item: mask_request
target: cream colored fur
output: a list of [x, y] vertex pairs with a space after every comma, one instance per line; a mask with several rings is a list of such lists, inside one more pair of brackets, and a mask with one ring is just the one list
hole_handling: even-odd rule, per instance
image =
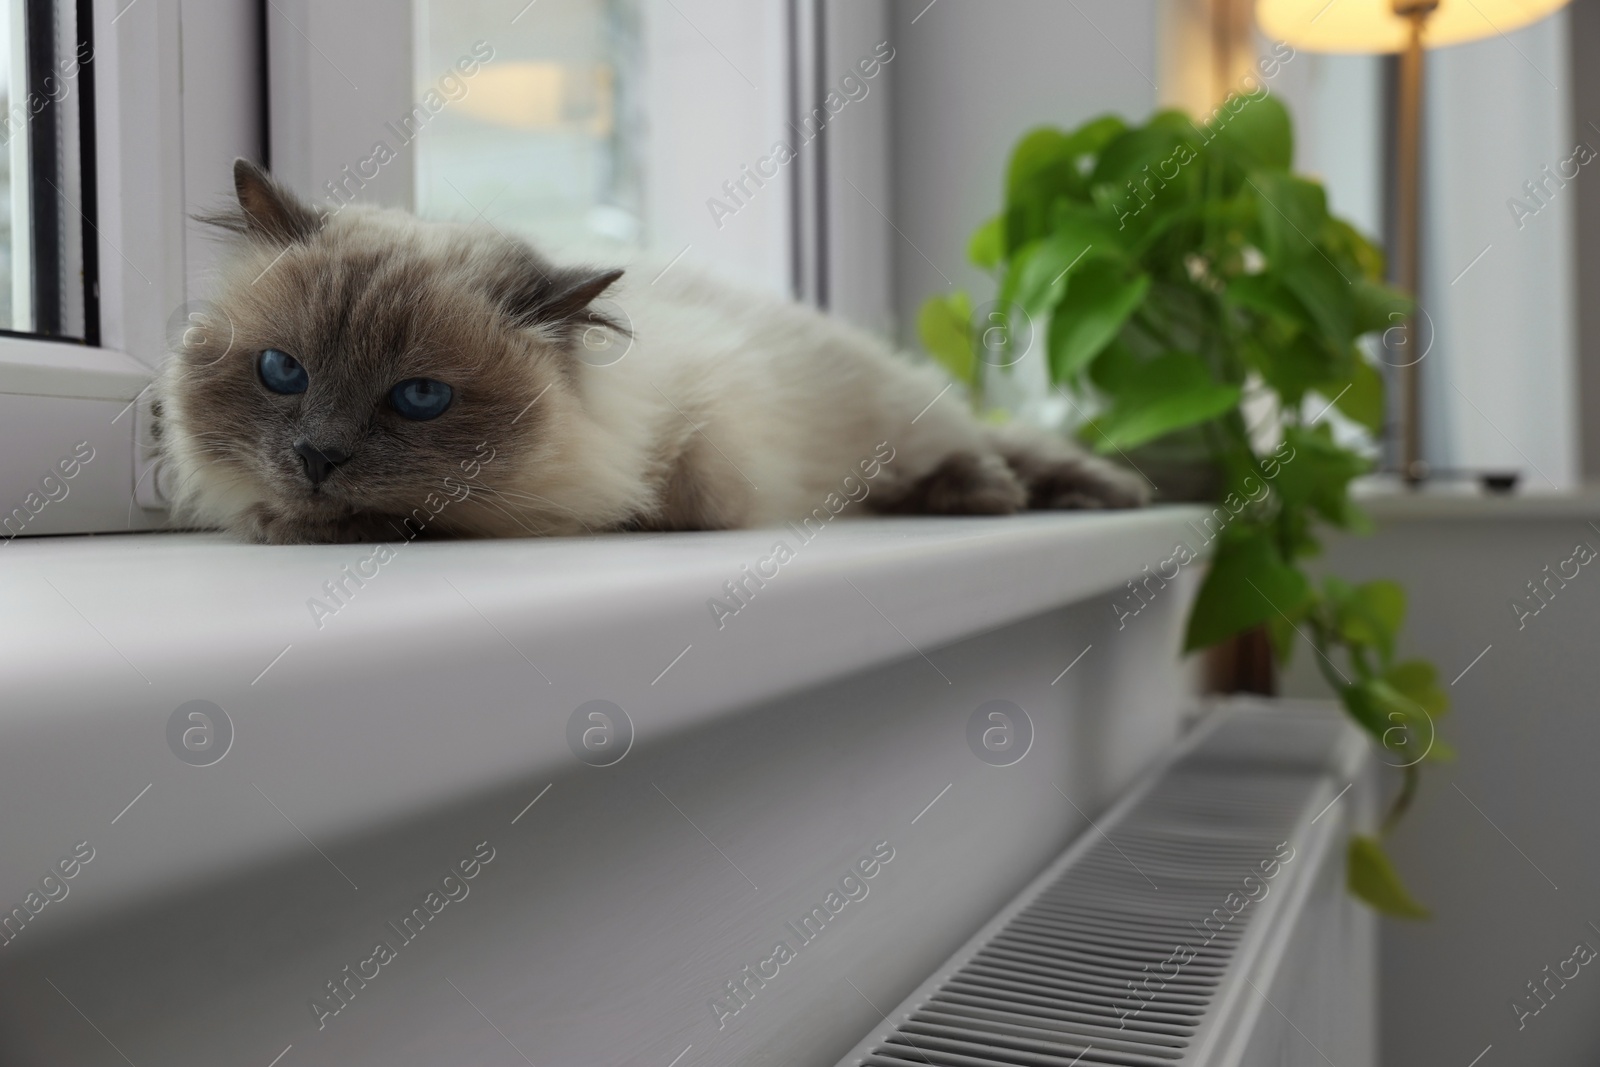
[[[242, 210], [220, 222], [242, 236], [221, 275], [213, 333], [229, 330], [227, 352], [214, 335], [176, 353], [160, 382], [164, 451], [181, 518], [274, 542], [390, 538], [410, 514], [432, 534], [487, 536], [760, 526], [809, 516], [850, 478], [871, 483], [854, 516], [876, 511], [1002, 514], [1028, 507], [1116, 507], [1140, 504], [1144, 492], [1131, 476], [1050, 434], [980, 425], [948, 378], [846, 324], [801, 306], [724, 284], [688, 265], [635, 264], [594, 308], [627, 326], [630, 338], [593, 324], [572, 340], [557, 321], [515, 329], [487, 290], [504, 276], [505, 238], [492, 231], [421, 221], [399, 212], [359, 207], [322, 220], [248, 163], [237, 168]], [[478, 384], [476, 404], [374, 437], [372, 400], [392, 381], [417, 374]], [[339, 408], [357, 460], [321, 488], [306, 484], [286, 446], [317, 404]], [[412, 335], [434, 333], [417, 351], [362, 353], [362, 337], [333, 342], [316, 331], [318, 301], [336, 299], [316, 287], [337, 283], [354, 310], [340, 313], [371, 337], [399, 315], [418, 319]], [[252, 370], [256, 353], [297, 335], [315, 385], [304, 410], [262, 390]], [[423, 435], [386, 460], [365, 446], [395, 432]], [[496, 458], [475, 470], [467, 453], [478, 438]], [[551, 276], [585, 276], [547, 263]], [[449, 506], [422, 506], [443, 492]]]

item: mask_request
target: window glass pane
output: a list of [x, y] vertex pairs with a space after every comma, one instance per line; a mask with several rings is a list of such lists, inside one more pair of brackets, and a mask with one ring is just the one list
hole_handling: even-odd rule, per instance
[[639, 21], [636, 0], [536, 0], [509, 21], [506, 0], [417, 0], [416, 91], [423, 113], [416, 113], [417, 208], [424, 217], [464, 220], [481, 218], [501, 228], [535, 232], [558, 243], [577, 243], [602, 237], [636, 245], [644, 237], [641, 118], [637, 96], [640, 70]]
[[90, 132], [81, 108], [90, 79], [90, 44], [79, 36], [76, 3], [16, 0], [0, 0], [0, 330], [82, 340], [92, 338], [89, 294], [93, 289], [94, 257], [85, 236], [92, 236], [93, 197], [86, 197], [84, 143]]
[[31, 328], [31, 272], [17, 267], [28, 262], [28, 212], [27, 208], [28, 142], [24, 127], [15, 114], [16, 104], [26, 100], [26, 59], [24, 49], [23, 0], [0, 0], [0, 95], [0, 114], [5, 115], [0, 131], [0, 223], [0, 329], [25, 330]]

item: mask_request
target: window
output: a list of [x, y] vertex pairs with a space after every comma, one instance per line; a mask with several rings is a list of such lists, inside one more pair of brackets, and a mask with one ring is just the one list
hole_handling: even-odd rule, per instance
[[88, 340], [95, 321], [90, 295], [94, 292], [94, 250], [85, 244], [86, 224], [84, 189], [93, 187], [87, 172], [94, 152], [84, 153], [84, 139], [91, 130], [92, 106], [85, 107], [83, 60], [93, 53], [87, 25], [80, 30], [75, 5], [5, 0], [0, 9], [0, 88], [4, 94], [0, 123], [0, 331]]
[[[883, 91], [819, 137], [804, 121], [887, 33], [886, 6], [879, 0], [672, 0], [342, 0], [338, 6], [274, 0], [268, 18], [274, 172], [294, 188], [326, 201], [331, 180], [347, 199], [415, 208], [426, 217], [485, 223], [536, 237], [548, 251], [593, 257], [597, 242], [626, 264], [629, 250], [649, 245], [653, 272], [676, 259], [718, 272], [741, 285], [814, 300], [887, 333], [889, 296], [882, 269], [891, 232], [877, 206], [888, 205], [887, 132]], [[343, 169], [373, 155], [378, 140], [394, 161], [351, 180]]]
[[[27, 328], [27, 310], [31, 308], [31, 269], [27, 262], [29, 228], [27, 224], [27, 137], [18, 137], [10, 119], [15, 101], [25, 101], [27, 94], [25, 51], [25, 30], [22, 24], [22, 3], [10, 0], [0, 21], [0, 86], [5, 91], [0, 106], [8, 117], [4, 152], [0, 154], [0, 329]], [[25, 314], [19, 317], [13, 309], [23, 310]]]
[[642, 69], [638, 0], [546, 0], [528, 6], [508, 24], [505, 3], [417, 0], [416, 98], [435, 92], [449, 103], [417, 133], [416, 209], [424, 217], [456, 218], [481, 211], [496, 224], [537, 233], [566, 245], [599, 236], [633, 246], [644, 237]]
[[256, 0], [145, 0], [0, 0], [0, 93], [0, 351], [0, 548], [16, 536], [148, 529], [166, 521], [158, 474], [151, 466], [148, 386], [168, 347], [169, 322], [182, 327], [215, 247], [187, 218], [229, 189], [228, 164], [235, 155], [260, 155], [260, 14]]

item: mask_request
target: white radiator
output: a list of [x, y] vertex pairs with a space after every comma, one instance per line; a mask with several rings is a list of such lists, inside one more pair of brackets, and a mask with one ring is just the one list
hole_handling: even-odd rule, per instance
[[1370, 1066], [1375, 1063], [1375, 921], [1344, 892], [1343, 847], [1352, 822], [1370, 802], [1370, 764], [1364, 741], [1332, 707], [1250, 702], [1221, 709], [1166, 765], [1130, 793], [840, 1061], [841, 1067], [1090, 1067]]

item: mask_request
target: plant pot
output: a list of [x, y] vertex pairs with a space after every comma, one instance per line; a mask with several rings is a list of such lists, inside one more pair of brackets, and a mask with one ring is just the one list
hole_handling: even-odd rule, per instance
[[[1136, 467], [1155, 488], [1155, 500], [1166, 503], [1213, 503], [1221, 500], [1226, 492], [1223, 472], [1197, 441], [1180, 440], [1172, 443], [1158, 442], [1133, 449], [1119, 457]], [[1116, 454], [1111, 454], [1112, 461], [1119, 458]]]
[[1248, 693], [1270, 696], [1276, 695], [1277, 669], [1269, 635], [1265, 625], [1241, 633], [1205, 651], [1205, 688], [1210, 693]]

